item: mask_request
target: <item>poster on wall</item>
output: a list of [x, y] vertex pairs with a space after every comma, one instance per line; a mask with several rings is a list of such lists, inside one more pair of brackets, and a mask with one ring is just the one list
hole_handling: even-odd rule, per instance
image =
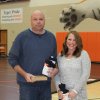
[[1, 9], [1, 21], [2, 25], [4, 23], [22, 23], [23, 21], [23, 8], [15, 8], [11, 9]]

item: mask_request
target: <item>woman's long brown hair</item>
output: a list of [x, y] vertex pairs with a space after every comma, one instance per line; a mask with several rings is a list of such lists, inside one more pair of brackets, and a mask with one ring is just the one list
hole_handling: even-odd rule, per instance
[[71, 32], [68, 32], [67, 36], [66, 36], [63, 44], [63, 48], [61, 52], [61, 56], [65, 55], [66, 57], [68, 52], [68, 46], [67, 48], [66, 42], [68, 38], [69, 35], [72, 34], [74, 35], [77, 46], [75, 52], [74, 50], [73, 56], [79, 57], [81, 54], [81, 52], [83, 48], [82, 40], [78, 32], [74, 31], [69, 31]]

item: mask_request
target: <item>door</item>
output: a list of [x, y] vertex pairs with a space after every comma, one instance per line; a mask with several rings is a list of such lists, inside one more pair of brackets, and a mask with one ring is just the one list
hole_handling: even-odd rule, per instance
[[0, 30], [0, 56], [7, 56], [7, 30]]

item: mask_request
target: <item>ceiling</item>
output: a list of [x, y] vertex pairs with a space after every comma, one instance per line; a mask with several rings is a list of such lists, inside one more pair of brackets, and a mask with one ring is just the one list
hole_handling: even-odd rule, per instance
[[31, 1], [29, 0], [0, 0], [0, 3], [5, 3], [10, 2], [21, 1]]

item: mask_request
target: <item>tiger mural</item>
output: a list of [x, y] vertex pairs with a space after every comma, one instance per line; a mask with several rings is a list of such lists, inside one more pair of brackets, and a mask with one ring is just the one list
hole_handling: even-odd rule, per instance
[[67, 5], [67, 7], [63, 9], [60, 15], [60, 22], [63, 23], [64, 23], [64, 29], [67, 30], [65, 29], [72, 30], [74, 28], [81, 22], [85, 19], [88, 18], [90, 18], [100, 21], [100, 0], [83, 0], [79, 3], [75, 3]]

